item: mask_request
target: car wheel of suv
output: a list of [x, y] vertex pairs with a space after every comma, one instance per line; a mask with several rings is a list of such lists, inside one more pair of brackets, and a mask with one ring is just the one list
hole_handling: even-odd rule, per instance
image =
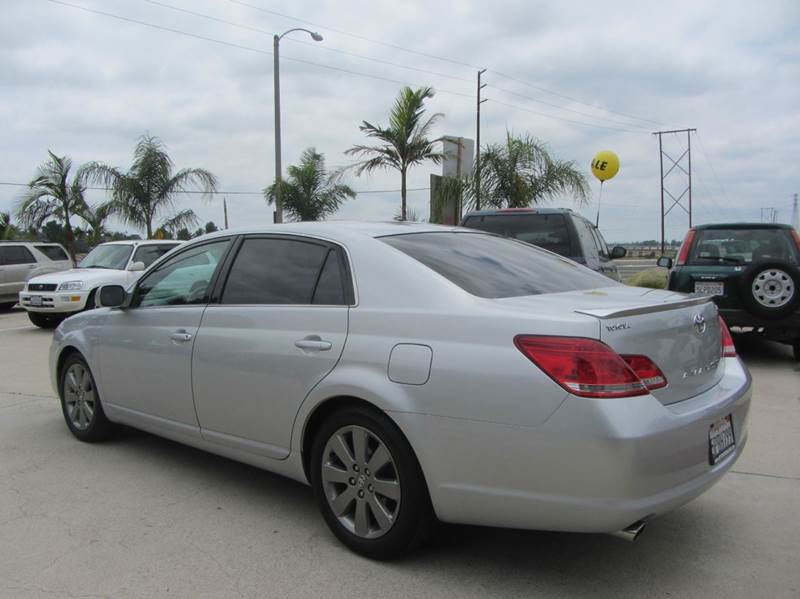
[[741, 277], [741, 296], [746, 308], [753, 314], [770, 319], [781, 319], [793, 313], [800, 305], [800, 270], [788, 261], [778, 260], [753, 263]]
[[62, 316], [53, 314], [46, 314], [28, 311], [28, 316], [31, 323], [40, 328], [47, 329], [54, 329], [65, 319]]
[[311, 479], [316, 499], [328, 526], [340, 541], [356, 552], [372, 559], [389, 559], [407, 553], [421, 544], [429, 535], [435, 520], [425, 480], [413, 450], [396, 426], [384, 415], [369, 409], [354, 407], [337, 411], [323, 423], [314, 440], [311, 456]]
[[78, 353], [74, 353], [65, 360], [60, 372], [59, 391], [64, 419], [71, 433], [80, 440], [86, 442], [94, 442], [103, 440], [109, 437], [113, 431], [113, 424], [106, 418], [93, 376], [88, 365], [82, 356]]

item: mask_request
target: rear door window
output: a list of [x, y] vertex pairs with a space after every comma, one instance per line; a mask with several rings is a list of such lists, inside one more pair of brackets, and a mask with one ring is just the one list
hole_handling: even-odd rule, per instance
[[[281, 238], [249, 238], [244, 240], [232, 264], [222, 296], [222, 304], [257, 304], [280, 305], [295, 304], [312, 305], [316, 288], [329, 254], [329, 246], [310, 241]], [[330, 270], [324, 280], [327, 287], [333, 286], [334, 272]]]
[[69, 258], [61, 247], [53, 245], [38, 245], [34, 246], [37, 250], [41, 252], [51, 260], [56, 261], [65, 261], [69, 260]]
[[132, 262], [140, 262], [144, 263], [145, 267], [149, 267], [153, 262], [175, 247], [175, 244], [166, 244], [162, 245], [141, 245], [137, 247], [133, 257]]
[[12, 265], [31, 264], [37, 262], [31, 252], [25, 246], [14, 246], [2, 245], [0, 248], [0, 264], [7, 265]]
[[701, 229], [697, 232], [688, 262], [695, 265], [722, 264], [747, 264], [764, 260], [785, 260], [796, 264], [800, 263], [800, 257], [790, 231], [783, 229], [765, 229]]
[[477, 233], [446, 233], [421, 233], [390, 236], [379, 238], [384, 242], [412, 257], [473, 295], [486, 298], [497, 298], [554, 293], [611, 286], [616, 284], [604, 276], [530, 245], [509, 239]]
[[566, 219], [563, 214], [521, 213], [477, 215], [466, 218], [463, 226], [513, 238], [535, 245], [564, 256], [572, 256], [571, 241]]

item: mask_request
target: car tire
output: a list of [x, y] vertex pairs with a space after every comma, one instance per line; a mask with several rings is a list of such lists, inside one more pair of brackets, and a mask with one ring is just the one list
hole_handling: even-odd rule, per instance
[[793, 345], [793, 353], [795, 361], [796, 361], [800, 362], [800, 338], [798, 338], [794, 340]]
[[60, 315], [35, 312], [28, 311], [28, 316], [31, 323], [40, 328], [45, 329], [54, 329], [66, 318]]
[[742, 275], [740, 281], [740, 295], [745, 308], [754, 315], [767, 319], [778, 320], [788, 316], [800, 308], [800, 269], [788, 261], [780, 260], [767, 260], [751, 264]]
[[[318, 430], [312, 446], [310, 467], [311, 481], [317, 503], [327, 524], [336, 537], [350, 549], [368, 558], [383, 560], [399, 557], [419, 547], [432, 534], [436, 521], [424, 476], [411, 446], [397, 427], [388, 417], [376, 410], [357, 406], [342, 409], [329, 416]], [[357, 436], [363, 450], [359, 456]], [[369, 465], [375, 465], [374, 472], [370, 472]]]
[[60, 370], [59, 377], [59, 394], [64, 418], [70, 432], [78, 439], [85, 442], [97, 442], [109, 438], [114, 433], [114, 426], [105, 415], [93, 375], [84, 358], [79, 353], [74, 353], [66, 358]]
[[96, 308], [96, 297], [97, 289], [93, 289], [87, 298], [86, 302], [84, 306], [83, 311], [87, 311], [92, 310]]

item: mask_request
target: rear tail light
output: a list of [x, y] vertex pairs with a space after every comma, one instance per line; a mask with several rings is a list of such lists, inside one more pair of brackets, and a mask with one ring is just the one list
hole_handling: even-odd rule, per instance
[[518, 335], [514, 340], [516, 347], [530, 360], [567, 391], [577, 396], [596, 398], [615, 398], [645, 395], [651, 390], [667, 385], [664, 375], [650, 359], [644, 356], [621, 356], [600, 341], [584, 338], [549, 336]]
[[697, 231], [690, 229], [687, 233], [685, 238], [679, 250], [676, 262], [676, 266], [684, 265], [687, 261], [689, 254], [690, 249]]
[[721, 335], [721, 357], [736, 357], [737, 353], [735, 347], [731, 334], [723, 318], [719, 316]]
[[798, 250], [800, 253], [800, 235], [797, 230], [798, 229], [791, 229], [791, 234], [796, 244]]

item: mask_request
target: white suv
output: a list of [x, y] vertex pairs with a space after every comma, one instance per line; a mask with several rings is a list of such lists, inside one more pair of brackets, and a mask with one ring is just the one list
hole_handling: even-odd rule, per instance
[[108, 242], [97, 246], [74, 269], [31, 278], [19, 296], [19, 304], [28, 311], [28, 316], [33, 324], [42, 328], [54, 328], [65, 318], [82, 310], [95, 308], [95, 292], [101, 285], [114, 284], [126, 287], [135, 281], [150, 264], [182, 242], [176, 241], [149, 240]]
[[74, 267], [74, 263], [69, 257], [66, 251], [61, 245], [53, 243], [45, 243], [9, 241], [2, 241], [0, 245], [0, 304], [15, 304], [18, 299], [18, 295], [30, 278], [47, 273], [66, 270]]

